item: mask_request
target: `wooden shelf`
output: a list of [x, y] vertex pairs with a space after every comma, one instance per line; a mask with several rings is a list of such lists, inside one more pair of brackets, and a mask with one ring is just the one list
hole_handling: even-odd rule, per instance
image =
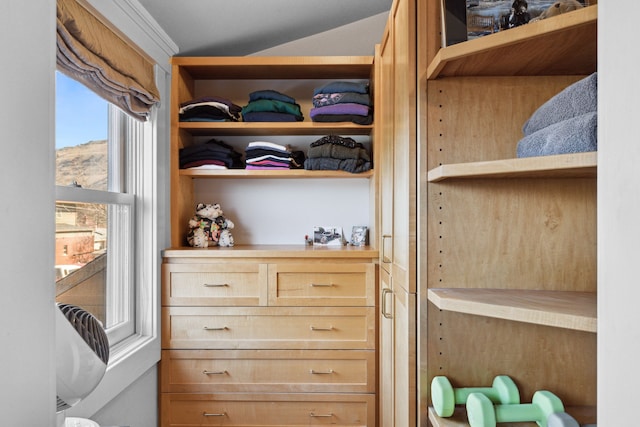
[[435, 304], [439, 309], [477, 315], [555, 327], [590, 332], [597, 332], [597, 300], [595, 292], [554, 291], [533, 290], [446, 288], [433, 288], [428, 290], [428, 300]]
[[311, 122], [288, 122], [284, 123], [270, 122], [179, 122], [178, 126], [180, 130], [183, 130], [195, 136], [200, 135], [212, 136], [216, 135], [233, 136], [255, 136], [278, 135], [321, 135], [330, 134], [353, 135], [370, 135], [373, 129], [373, 125], [362, 125], [346, 122], [329, 123]]
[[163, 257], [180, 258], [238, 258], [257, 257], [262, 258], [272, 256], [295, 258], [334, 258], [344, 259], [367, 258], [375, 259], [378, 258], [378, 251], [370, 246], [360, 247], [348, 245], [344, 246], [319, 246], [299, 244], [301, 245], [238, 245], [231, 247], [212, 247], [208, 248], [176, 247], [163, 250]]
[[353, 179], [370, 179], [373, 175], [373, 170], [360, 173], [351, 173], [343, 171], [291, 169], [283, 170], [254, 170], [238, 169], [216, 170], [188, 169], [181, 169], [179, 173], [182, 176], [189, 176], [193, 178], [223, 178], [266, 179], [323, 179], [330, 178]]
[[584, 153], [568, 154], [549, 156], [511, 159], [442, 165], [430, 170], [427, 177], [427, 182], [437, 182], [449, 179], [472, 178], [581, 178], [585, 177], [595, 178], [597, 174], [597, 151]]
[[595, 72], [597, 68], [597, 4], [557, 16], [450, 46], [440, 49], [428, 67], [426, 73], [427, 79], [449, 76], [508, 76], [531, 75], [586, 75]]
[[[429, 407], [429, 419], [434, 427], [470, 427], [467, 418], [466, 411], [461, 407], [456, 408], [452, 417], [448, 418], [442, 418], [437, 415], [433, 407]], [[568, 407], [565, 407], [565, 411], [577, 420], [580, 424], [591, 423], [596, 423], [596, 410], [594, 407], [578, 406], [572, 406]], [[538, 423], [532, 422], [530, 423], [499, 423], [500, 427], [537, 427]]]
[[182, 72], [186, 72], [194, 79], [331, 79], [370, 79], [373, 62], [373, 56], [288, 56], [256, 57], [249, 56], [245, 57], [173, 57], [170, 62], [174, 66], [179, 66]]

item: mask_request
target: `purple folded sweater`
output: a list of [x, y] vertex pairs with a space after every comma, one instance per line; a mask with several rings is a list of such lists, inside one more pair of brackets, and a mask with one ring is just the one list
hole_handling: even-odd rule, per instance
[[310, 115], [313, 119], [316, 115], [346, 114], [366, 116], [370, 114], [370, 107], [361, 104], [349, 103], [343, 103], [330, 105], [314, 108], [310, 109]]

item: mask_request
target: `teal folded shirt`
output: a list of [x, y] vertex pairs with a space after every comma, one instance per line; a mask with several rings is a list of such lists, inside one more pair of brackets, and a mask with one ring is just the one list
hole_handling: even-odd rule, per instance
[[273, 112], [290, 114], [298, 118], [302, 119], [303, 116], [299, 105], [282, 101], [265, 99], [260, 99], [255, 101], [250, 102], [242, 108], [242, 114], [258, 112]]

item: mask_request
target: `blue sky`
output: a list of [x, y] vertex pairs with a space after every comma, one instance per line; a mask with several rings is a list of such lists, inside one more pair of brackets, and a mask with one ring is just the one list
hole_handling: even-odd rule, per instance
[[57, 71], [56, 76], [56, 149], [68, 146], [74, 146], [94, 140], [103, 140], [107, 138], [107, 121], [108, 117], [107, 102], [79, 83]]

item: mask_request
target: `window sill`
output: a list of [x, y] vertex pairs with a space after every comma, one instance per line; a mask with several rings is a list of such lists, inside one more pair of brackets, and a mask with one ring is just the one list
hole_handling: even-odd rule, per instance
[[106, 373], [101, 382], [91, 394], [75, 406], [66, 411], [66, 416], [75, 417], [91, 417], [144, 374], [160, 361], [160, 338], [156, 336], [135, 335], [113, 348]]

